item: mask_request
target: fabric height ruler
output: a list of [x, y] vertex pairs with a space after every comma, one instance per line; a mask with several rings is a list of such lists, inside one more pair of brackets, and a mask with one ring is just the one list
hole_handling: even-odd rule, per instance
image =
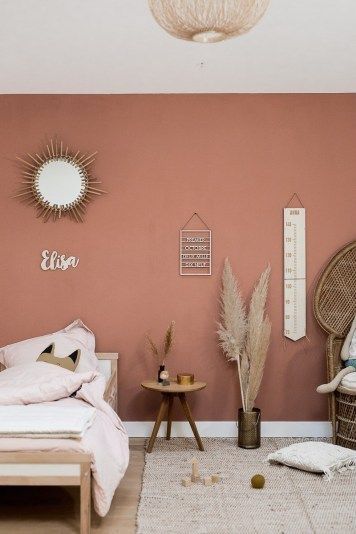
[[306, 264], [305, 241], [305, 208], [290, 208], [288, 207], [284, 209], [284, 336], [292, 340], [296, 341], [306, 336]]

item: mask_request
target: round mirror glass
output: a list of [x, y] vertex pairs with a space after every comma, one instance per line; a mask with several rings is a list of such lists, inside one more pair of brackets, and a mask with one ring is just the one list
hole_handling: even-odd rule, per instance
[[17, 156], [22, 168], [21, 172], [22, 176], [21, 188], [16, 196], [24, 202], [34, 206], [38, 212], [37, 216], [43, 218], [44, 222], [60, 219], [66, 216], [76, 222], [82, 222], [88, 205], [92, 199], [101, 195], [106, 192], [96, 186], [102, 182], [92, 176], [91, 166], [95, 160], [96, 152], [90, 153], [82, 153], [78, 150], [73, 152], [63, 142], [56, 139], [50, 139], [44, 148], [33, 154], [27, 153], [27, 157], [24, 158]]
[[63, 159], [49, 160], [38, 170], [37, 177], [37, 189], [43, 200], [51, 206], [57, 205], [62, 206], [72, 203], [79, 199], [85, 185], [85, 180], [79, 167]]

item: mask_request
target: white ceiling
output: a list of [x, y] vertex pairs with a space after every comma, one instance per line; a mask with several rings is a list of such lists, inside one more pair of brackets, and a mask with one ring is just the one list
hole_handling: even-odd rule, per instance
[[266, 15], [250, 33], [228, 41], [214, 44], [198, 44], [176, 39], [164, 32], [152, 18], [146, 0], [0, 0], [0, 93], [189, 93], [290, 92], [354, 92], [356, 88], [356, 0], [272, 0]]

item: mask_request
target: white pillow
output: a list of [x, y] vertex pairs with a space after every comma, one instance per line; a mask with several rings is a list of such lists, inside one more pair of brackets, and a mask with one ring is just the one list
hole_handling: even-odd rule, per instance
[[324, 442], [311, 441], [293, 444], [268, 455], [267, 460], [271, 463], [279, 463], [302, 470], [317, 473], [324, 473], [329, 481], [337, 470], [339, 472], [346, 469], [354, 469], [356, 466], [356, 451], [339, 446]]
[[66, 357], [75, 351], [80, 350], [79, 362], [74, 372], [82, 373], [91, 370], [96, 370], [98, 366], [98, 361], [95, 352], [95, 337], [92, 331], [79, 319], [78, 319], [60, 331], [42, 336], [25, 340], [0, 348], [0, 361], [6, 368], [35, 362], [43, 351], [52, 344], [54, 344], [54, 356], [59, 357]]

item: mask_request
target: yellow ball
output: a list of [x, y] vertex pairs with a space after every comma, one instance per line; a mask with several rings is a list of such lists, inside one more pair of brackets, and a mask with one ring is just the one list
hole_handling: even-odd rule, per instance
[[253, 488], [257, 489], [261, 489], [264, 487], [265, 483], [265, 479], [263, 475], [257, 474], [251, 478], [251, 484]]

